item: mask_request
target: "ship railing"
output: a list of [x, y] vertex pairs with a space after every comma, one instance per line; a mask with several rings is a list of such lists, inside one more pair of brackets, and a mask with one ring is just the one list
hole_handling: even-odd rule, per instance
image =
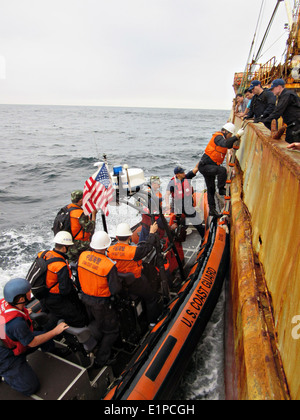
[[261, 65], [256, 75], [257, 79], [255, 80], [260, 80], [262, 85], [262, 86], [266, 86], [270, 84], [272, 81], [276, 68], [275, 66], [276, 62], [276, 58], [272, 57], [268, 62], [263, 65]]
[[[270, 85], [272, 81], [275, 77], [276, 71], [276, 59], [277, 58], [273, 57], [263, 65], [259, 64], [248, 64], [246, 71], [243, 75], [242, 80], [239, 84], [239, 93], [243, 93], [247, 87], [251, 84], [251, 81], [256, 80], [260, 80], [263, 87]], [[235, 77], [236, 79], [241, 77], [239, 72]], [[259, 68], [256, 70], [257, 66]]]

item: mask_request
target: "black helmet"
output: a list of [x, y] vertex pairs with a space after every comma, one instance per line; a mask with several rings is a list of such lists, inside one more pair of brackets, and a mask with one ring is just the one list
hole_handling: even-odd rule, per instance
[[25, 279], [23, 278], [14, 278], [9, 281], [5, 284], [3, 292], [5, 301], [12, 304], [17, 296], [21, 295], [25, 295], [30, 291], [31, 287], [30, 283]]

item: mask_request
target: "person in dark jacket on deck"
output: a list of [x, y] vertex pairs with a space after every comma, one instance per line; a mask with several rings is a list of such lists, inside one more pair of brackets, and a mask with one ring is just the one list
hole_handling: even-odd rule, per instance
[[[249, 111], [245, 118], [246, 119], [254, 119], [255, 123], [263, 121], [273, 112], [275, 108], [276, 98], [272, 91], [267, 89], [263, 89], [260, 81], [256, 80], [251, 82], [251, 84], [248, 90], [254, 92], [254, 97], [252, 98]], [[264, 122], [265, 126], [269, 129], [271, 129], [271, 122]]]
[[286, 142], [291, 143], [295, 142], [300, 141], [300, 99], [298, 95], [293, 91], [285, 88], [285, 81], [282, 79], [277, 79], [272, 82], [270, 90], [278, 97], [278, 101], [276, 106], [274, 110], [268, 117], [263, 119], [262, 122], [265, 124], [271, 124], [272, 120], [274, 119], [278, 120], [281, 116], [283, 118], [283, 122], [287, 125], [286, 136]]
[[220, 132], [216, 132], [212, 137], [206, 148], [204, 153], [198, 165], [199, 171], [204, 177], [206, 183], [209, 208], [209, 215], [218, 217], [221, 215], [216, 211], [215, 194], [215, 179], [217, 178], [219, 194], [224, 196], [226, 192], [225, 187], [227, 176], [226, 168], [222, 164], [225, 158], [228, 149], [231, 149], [236, 141], [243, 135], [244, 132], [241, 128], [236, 135], [233, 135], [235, 128], [234, 124], [228, 123], [223, 126]]

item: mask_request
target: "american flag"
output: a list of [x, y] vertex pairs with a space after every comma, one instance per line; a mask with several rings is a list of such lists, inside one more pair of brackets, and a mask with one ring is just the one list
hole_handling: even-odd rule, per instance
[[99, 210], [100, 208], [107, 217], [109, 212], [107, 207], [108, 203], [112, 200], [114, 191], [111, 183], [107, 169], [105, 163], [103, 163], [102, 167], [89, 178], [85, 182], [83, 194], [83, 209], [85, 214], [87, 215], [91, 214], [95, 209]]

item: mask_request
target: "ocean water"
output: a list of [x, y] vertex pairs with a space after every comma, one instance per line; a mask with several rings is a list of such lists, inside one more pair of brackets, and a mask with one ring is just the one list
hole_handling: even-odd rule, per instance
[[[103, 154], [106, 154], [109, 167], [126, 164], [130, 167], [143, 168], [146, 180], [152, 175], [158, 175], [162, 182], [162, 194], [164, 195], [168, 182], [173, 175], [173, 168], [180, 164], [187, 170], [194, 168], [214, 132], [220, 129], [227, 120], [230, 111], [224, 110], [201, 110], [60, 106], [0, 105], [0, 143], [1, 147], [0, 162], [1, 171], [0, 192], [0, 298], [3, 285], [11, 278], [25, 275], [37, 253], [52, 246], [53, 237], [51, 228], [55, 215], [60, 208], [70, 202], [70, 192], [75, 189], [83, 189], [85, 180], [95, 172], [94, 162], [103, 161]], [[222, 370], [223, 356], [223, 327], [224, 293], [222, 293], [219, 303], [191, 361], [176, 397], [184, 399], [224, 399]], [[116, 224], [127, 220], [131, 225], [140, 219], [136, 211], [125, 206], [117, 207], [109, 206], [110, 214], [107, 220], [109, 231], [113, 236]], [[204, 181], [199, 172], [192, 185], [198, 192], [204, 188]], [[101, 220], [97, 220], [97, 229], [101, 229]]]

